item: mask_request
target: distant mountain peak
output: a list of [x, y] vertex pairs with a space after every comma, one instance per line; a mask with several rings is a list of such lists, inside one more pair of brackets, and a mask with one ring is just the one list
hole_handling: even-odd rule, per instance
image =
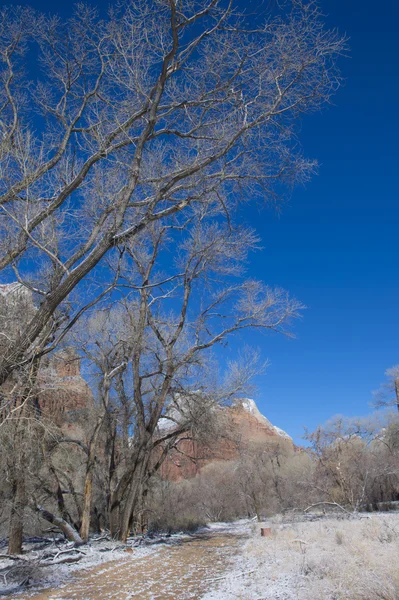
[[234, 409], [242, 410], [250, 414], [254, 418], [263, 426], [271, 430], [275, 434], [281, 437], [292, 441], [292, 439], [287, 432], [278, 427], [273, 425], [259, 410], [256, 403], [253, 399], [247, 398], [240, 398], [235, 401], [233, 405]]

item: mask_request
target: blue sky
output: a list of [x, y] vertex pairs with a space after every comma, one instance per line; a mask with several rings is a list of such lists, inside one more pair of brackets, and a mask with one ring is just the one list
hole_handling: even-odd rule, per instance
[[399, 237], [398, 174], [398, 133], [399, 53], [397, 31], [399, 5], [391, 1], [373, 2], [366, 0], [325, 0], [321, 5], [329, 23], [350, 37], [351, 57], [341, 65], [346, 82], [334, 99], [334, 107], [304, 120], [300, 137], [307, 155], [319, 159], [320, 173], [302, 190], [297, 190], [279, 218], [265, 212], [248, 214], [264, 240], [264, 252], [253, 259], [251, 272], [287, 288], [307, 306], [303, 321], [296, 325], [297, 340], [273, 339], [258, 339], [272, 363], [267, 375], [259, 379], [258, 405], [261, 410], [276, 424], [284, 428], [298, 440], [303, 425], [313, 428], [334, 414], [357, 415], [369, 412], [372, 393], [384, 378], [385, 369], [399, 362], [399, 278], [398, 247]]
[[[334, 105], [320, 113], [304, 119], [300, 136], [306, 155], [320, 161], [319, 175], [303, 189], [297, 190], [279, 217], [269, 210], [246, 209], [246, 217], [262, 237], [264, 250], [251, 258], [250, 275], [287, 289], [308, 307], [301, 322], [295, 325], [296, 339], [256, 335], [245, 341], [259, 347], [272, 363], [266, 374], [259, 378], [256, 400], [261, 411], [275, 424], [285, 429], [300, 443], [304, 424], [311, 429], [338, 412], [350, 416], [368, 413], [373, 391], [383, 381], [385, 369], [399, 362], [399, 288], [398, 257], [399, 235], [398, 178], [398, 132], [399, 53], [397, 37], [399, 6], [396, 2], [383, 0], [377, 4], [368, 0], [322, 0], [320, 4], [329, 23], [350, 37], [350, 58], [342, 61], [341, 67], [346, 83], [334, 98]], [[72, 4], [65, 3], [57, 8], [47, 0], [14, 3], [29, 4], [36, 8], [70, 14]], [[241, 4], [255, 9], [266, 2], [240, 0]], [[235, 343], [226, 352], [234, 357]], [[108, 4], [102, 0], [93, 4]]]

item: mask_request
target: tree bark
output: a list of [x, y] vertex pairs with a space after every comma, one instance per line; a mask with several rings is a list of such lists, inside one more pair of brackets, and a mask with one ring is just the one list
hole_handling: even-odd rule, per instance
[[87, 541], [89, 536], [91, 517], [92, 492], [93, 484], [94, 460], [90, 461], [90, 456], [89, 458], [89, 462], [87, 466], [84, 489], [83, 507], [81, 524], [80, 531], [80, 535], [83, 541]]
[[20, 402], [21, 408], [16, 421], [13, 438], [14, 446], [14, 451], [12, 456], [13, 494], [9, 528], [9, 533], [8, 554], [22, 554], [22, 548], [24, 517], [26, 502], [26, 474], [28, 458], [27, 453], [25, 427], [26, 419], [35, 419], [36, 415], [34, 407], [37, 402], [37, 398], [34, 392], [39, 366], [39, 360], [35, 359], [32, 364], [28, 377], [23, 383], [22, 392], [20, 396], [16, 395], [16, 401]]
[[110, 533], [112, 538], [115, 539], [119, 537], [120, 527], [120, 504], [118, 494], [113, 491], [110, 496], [109, 506], [108, 513]]
[[67, 521], [70, 520], [70, 516], [66, 508], [64, 498], [63, 492], [55, 469], [52, 464], [49, 468], [49, 471], [53, 474], [57, 487], [56, 492], [56, 496], [58, 508], [60, 514], [63, 519]]
[[24, 474], [19, 468], [14, 481], [13, 490], [13, 497], [9, 527], [9, 531], [8, 554], [22, 554], [23, 529], [24, 513], [26, 504], [25, 491], [25, 483]]

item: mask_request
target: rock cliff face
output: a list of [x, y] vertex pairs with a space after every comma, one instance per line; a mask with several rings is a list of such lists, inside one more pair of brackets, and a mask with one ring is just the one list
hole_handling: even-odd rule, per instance
[[239, 399], [229, 410], [231, 413], [231, 417], [239, 433], [242, 437], [244, 441], [261, 441], [269, 439], [271, 437], [281, 438], [292, 442], [291, 437], [283, 430], [275, 426], [264, 416], [260, 412], [254, 400], [250, 399]]
[[184, 439], [178, 444], [178, 449], [170, 454], [161, 467], [161, 476], [172, 481], [177, 481], [193, 477], [200, 472], [203, 467], [215, 461], [227, 461], [236, 459], [242, 449], [252, 443], [261, 444], [266, 444], [271, 441], [280, 441], [293, 447], [292, 439], [285, 431], [271, 424], [269, 420], [260, 413], [255, 402], [250, 399], [240, 399], [231, 406], [215, 409], [214, 419], [223, 419], [223, 428], [215, 442], [202, 443]]

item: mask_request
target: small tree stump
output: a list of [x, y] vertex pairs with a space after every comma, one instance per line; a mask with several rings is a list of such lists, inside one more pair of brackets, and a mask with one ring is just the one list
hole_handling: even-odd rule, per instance
[[272, 529], [269, 527], [265, 528], [261, 528], [261, 536], [264, 537], [268, 537], [272, 535]]

